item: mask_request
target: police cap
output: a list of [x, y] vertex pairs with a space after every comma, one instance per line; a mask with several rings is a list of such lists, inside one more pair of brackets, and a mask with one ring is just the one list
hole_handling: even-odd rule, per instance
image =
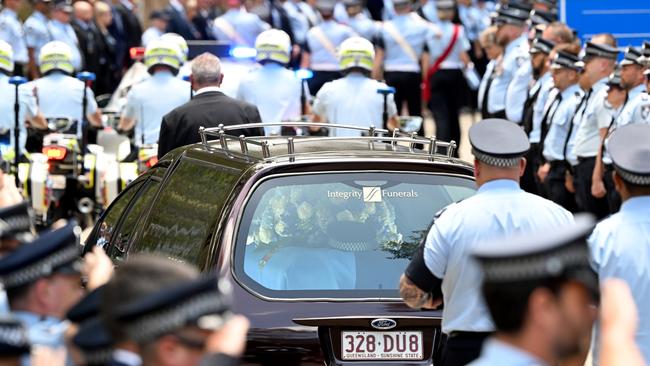
[[532, 43], [529, 52], [532, 54], [545, 53], [543, 54], [549, 55], [555, 45], [554, 43], [548, 40], [541, 38], [535, 38]]
[[15, 239], [21, 242], [27, 242], [33, 240], [34, 234], [31, 207], [28, 201], [22, 201], [24, 202], [0, 209], [0, 239]]
[[[644, 41], [642, 46], [641, 49], [641, 55], [638, 60], [639, 63], [646, 67], [650, 67], [650, 41]], [[646, 70], [647, 75], [649, 70]]]
[[436, 8], [442, 10], [450, 10], [455, 9], [456, 4], [454, 0], [436, 0], [435, 3]]
[[514, 25], [523, 26], [528, 19], [530, 14], [531, 8], [529, 4], [522, 2], [511, 2], [506, 5], [499, 6], [493, 19], [493, 22], [497, 25], [510, 24]]
[[558, 51], [553, 58], [551, 64], [551, 69], [560, 69], [565, 68], [575, 70], [579, 70], [581, 67], [578, 56], [567, 52], [562, 51]]
[[487, 242], [476, 247], [472, 254], [482, 269], [484, 283], [508, 285], [515, 283], [541, 281], [554, 278], [579, 281], [594, 294], [598, 294], [598, 280], [597, 276], [590, 266], [590, 256], [586, 240], [593, 230], [596, 222], [591, 215], [583, 214], [575, 216], [575, 222], [543, 231], [522, 233], [514, 236]]
[[621, 81], [621, 70], [620, 68], [616, 68], [614, 72], [609, 75], [607, 83], [608, 86], [616, 86], [620, 88], [622, 88]]
[[81, 324], [77, 333], [72, 340], [74, 345], [81, 350], [86, 365], [90, 366], [97, 365], [105, 365], [109, 364], [112, 357], [113, 349], [113, 341], [101, 318], [97, 316], [87, 320]]
[[[609, 139], [607, 148], [610, 154], [616, 172], [627, 182], [637, 185], [650, 186], [650, 146], [647, 141], [650, 141], [650, 125], [642, 124], [630, 124], [617, 129], [614, 131]], [[649, 110], [645, 113], [650, 113], [650, 106], [645, 106]]]
[[29, 244], [23, 245], [10, 254], [0, 259], [0, 282], [8, 289], [27, 285], [41, 278], [57, 273], [80, 273], [79, 236], [80, 229], [74, 222], [60, 229], [46, 233]]
[[157, 292], [121, 306], [116, 309], [116, 318], [121, 324], [125, 324], [125, 332], [133, 340], [137, 342], [149, 342], [163, 335], [170, 333], [187, 326], [195, 326], [207, 330], [215, 330], [221, 327], [231, 315], [230, 308], [230, 285], [224, 281], [219, 281], [216, 274], [208, 274], [191, 281]]
[[0, 358], [11, 357], [18, 357], [30, 352], [31, 345], [28, 339], [26, 330], [23, 324], [19, 321], [15, 319], [4, 316], [0, 320]]
[[524, 131], [515, 123], [502, 119], [486, 119], [472, 126], [469, 131], [469, 138], [473, 153], [476, 159], [488, 165], [500, 167], [507, 167], [516, 166], [522, 157], [527, 153], [530, 148], [530, 143]]
[[316, 4], [316, 8], [320, 11], [328, 12], [332, 12], [334, 9], [336, 4], [336, 0], [317, 0], [315, 6]]
[[639, 59], [641, 55], [641, 51], [638, 49], [630, 46], [626, 48], [623, 58], [620, 62], [620, 66], [632, 65], [635, 64], [640, 65], [639, 60]]
[[54, 8], [55, 10], [59, 10], [67, 13], [71, 13], [73, 12], [73, 8], [71, 0], [55, 0], [54, 3]]
[[546, 11], [535, 9], [530, 12], [529, 18], [533, 26], [544, 24], [549, 24], [557, 20], [557, 14], [553, 12]]
[[363, 4], [362, 0], [343, 0], [343, 2], [344, 6], [349, 7], [358, 6], [362, 6]]
[[615, 61], [618, 57], [619, 52], [617, 48], [606, 44], [599, 44], [587, 41], [581, 52], [581, 59], [584, 61], [589, 58], [594, 57], [600, 57], [610, 59]]

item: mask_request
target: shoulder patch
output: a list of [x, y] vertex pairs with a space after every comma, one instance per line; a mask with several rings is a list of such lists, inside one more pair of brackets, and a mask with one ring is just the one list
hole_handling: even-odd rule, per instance
[[515, 61], [518, 67], [520, 67], [527, 61], [527, 57], [525, 56], [520, 56], [516, 57]]

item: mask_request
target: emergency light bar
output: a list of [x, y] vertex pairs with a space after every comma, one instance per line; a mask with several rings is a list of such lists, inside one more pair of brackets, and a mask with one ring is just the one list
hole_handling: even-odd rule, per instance
[[129, 54], [131, 59], [137, 61], [143, 60], [145, 52], [145, 48], [143, 47], [133, 47], [129, 49]]
[[239, 59], [246, 59], [253, 58], [257, 55], [257, 51], [255, 48], [239, 46], [237, 46], [230, 49], [229, 53], [231, 57]]

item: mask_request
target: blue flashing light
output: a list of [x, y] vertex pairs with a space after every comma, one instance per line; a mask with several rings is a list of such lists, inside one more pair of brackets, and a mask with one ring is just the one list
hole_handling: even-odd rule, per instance
[[254, 48], [249, 47], [237, 46], [238, 47], [231, 48], [229, 53], [231, 57], [238, 59], [247, 59], [254, 58], [257, 54], [257, 50]]
[[299, 69], [295, 71], [295, 74], [299, 79], [304, 80], [311, 79], [313, 76], [313, 71], [308, 69]]
[[96, 79], [96, 75], [94, 73], [85, 71], [77, 74], [77, 78], [82, 81], [93, 81]]
[[377, 90], [377, 93], [382, 94], [394, 94], [396, 90], [394, 87], [390, 87], [390, 86], [386, 88], [381, 88]]

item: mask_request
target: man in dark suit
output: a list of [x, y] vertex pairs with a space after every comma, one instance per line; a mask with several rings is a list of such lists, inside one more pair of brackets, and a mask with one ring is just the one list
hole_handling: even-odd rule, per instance
[[140, 21], [136, 15], [136, 8], [130, 0], [113, 0], [113, 24], [109, 30], [118, 42], [119, 53], [121, 57], [120, 60], [125, 67], [130, 67], [134, 61], [130, 59], [129, 53], [129, 49], [133, 47], [139, 47], [141, 44], [141, 39], [143, 31]]
[[195, 26], [188, 18], [186, 10], [186, 0], [170, 0], [169, 5], [165, 10], [166, 13], [169, 19], [167, 26], [167, 32], [175, 33], [178, 34], [187, 40], [195, 40], [201, 38], [201, 33], [197, 30]]
[[[220, 60], [215, 56], [208, 53], [204, 53], [193, 60], [191, 77], [192, 87], [196, 92], [193, 99], [164, 116], [162, 121], [158, 145], [158, 157], [160, 158], [173, 149], [182, 146], [199, 142], [200, 138], [199, 127], [216, 127], [221, 124], [226, 125], [232, 125], [250, 123], [261, 123], [261, 118], [257, 107], [251, 104], [228, 97], [219, 89], [222, 79]], [[240, 130], [228, 131], [231, 135], [263, 136], [264, 132], [262, 128], [248, 128]]]

